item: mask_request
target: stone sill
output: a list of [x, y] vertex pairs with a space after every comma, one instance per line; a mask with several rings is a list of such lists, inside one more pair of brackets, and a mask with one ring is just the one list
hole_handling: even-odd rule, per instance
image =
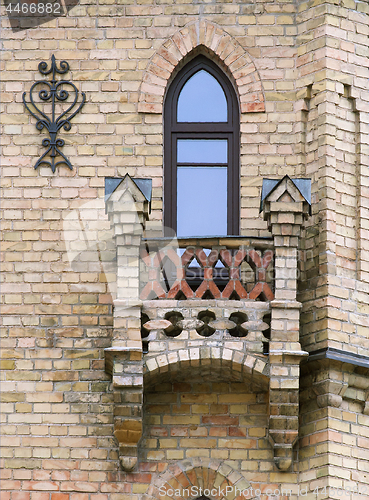
[[191, 237], [183, 238], [168, 237], [148, 238], [143, 238], [142, 242], [152, 243], [157, 242], [168, 242], [176, 240], [179, 248], [184, 248], [188, 246], [194, 246], [206, 248], [221, 246], [229, 248], [238, 248], [241, 246], [262, 249], [274, 249], [273, 238], [265, 237], [231, 236], [228, 236]]

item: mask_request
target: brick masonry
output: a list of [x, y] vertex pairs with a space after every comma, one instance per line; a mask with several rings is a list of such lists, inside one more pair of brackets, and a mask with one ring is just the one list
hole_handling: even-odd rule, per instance
[[[159, 1], [113, 3], [85, 1], [64, 16], [37, 27], [13, 33], [6, 15], [2, 16], [1, 98], [2, 152], [1, 396], [2, 458], [1, 500], [115, 500], [161, 498], [159, 488], [164, 485], [237, 485], [259, 487], [265, 500], [268, 488], [293, 491], [287, 498], [298, 498], [299, 489], [329, 488], [326, 498], [337, 498], [337, 491], [363, 492], [368, 482], [369, 461], [368, 369], [326, 358], [301, 365], [301, 377], [294, 366], [274, 365], [275, 375], [300, 388], [299, 437], [293, 449], [293, 462], [288, 472], [278, 471], [268, 433], [268, 404], [295, 422], [296, 397], [284, 403], [290, 386], [268, 392], [261, 368], [240, 380], [211, 380], [201, 371], [193, 381], [190, 364], [184, 380], [168, 381], [154, 370], [141, 401], [115, 389], [105, 368], [105, 348], [126, 346], [123, 329], [139, 332], [139, 310], [124, 318], [113, 304], [117, 297], [116, 245], [104, 202], [105, 177], [128, 175], [153, 179], [153, 193], [147, 231], [158, 235], [162, 230], [163, 142], [162, 108], [167, 87], [177, 72], [195, 53], [203, 53], [217, 62], [229, 77], [239, 97], [241, 113], [241, 233], [251, 237], [272, 236], [259, 212], [262, 178], [303, 177], [312, 178], [312, 215], [305, 223], [299, 247], [290, 253], [279, 246], [279, 263], [299, 263], [297, 279], [286, 290], [302, 304], [301, 310], [274, 307], [274, 331], [286, 350], [278, 333], [286, 333], [307, 352], [330, 348], [369, 357], [368, 338], [369, 321], [368, 110], [369, 97], [367, 55], [369, 16], [368, 2], [349, 0], [222, 2], [195, 3]], [[35, 129], [35, 120], [24, 110], [22, 95], [40, 75], [36, 66], [53, 55], [70, 63], [70, 78], [87, 97], [83, 111], [73, 119], [71, 131], [60, 133], [73, 169], [32, 168], [42, 152], [41, 142], [44, 135]], [[128, 407], [133, 414], [143, 410], [143, 425], [136, 469], [128, 474], [120, 469], [118, 443], [113, 436], [117, 421], [125, 420]], [[265, 362], [266, 355], [252, 354], [253, 363]]]

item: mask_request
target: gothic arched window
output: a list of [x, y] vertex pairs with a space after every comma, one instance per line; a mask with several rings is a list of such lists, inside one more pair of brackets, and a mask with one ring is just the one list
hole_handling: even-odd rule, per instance
[[228, 78], [218, 66], [203, 56], [198, 56], [184, 67], [173, 81], [168, 91], [165, 102], [164, 131], [164, 227], [173, 229], [179, 237], [198, 236], [235, 235], [239, 234], [239, 107], [235, 92]]

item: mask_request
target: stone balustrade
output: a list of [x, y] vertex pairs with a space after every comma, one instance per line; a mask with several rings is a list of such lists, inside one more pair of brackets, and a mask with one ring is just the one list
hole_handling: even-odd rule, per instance
[[262, 354], [267, 354], [270, 335], [270, 306], [269, 302], [256, 301], [214, 300], [188, 299], [184, 305], [182, 300], [148, 300], [143, 304], [142, 321], [142, 333], [144, 353], [150, 356], [163, 352], [202, 346], [222, 346], [226, 348], [237, 348], [244, 352], [252, 352]]

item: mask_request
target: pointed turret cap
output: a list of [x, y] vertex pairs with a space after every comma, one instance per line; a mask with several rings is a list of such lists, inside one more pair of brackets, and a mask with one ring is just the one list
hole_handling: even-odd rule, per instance
[[152, 184], [152, 179], [140, 178], [132, 178], [128, 173], [123, 177], [105, 177], [105, 202], [108, 202], [109, 199], [116, 190], [123, 182], [125, 180], [129, 180], [133, 182], [143, 196], [149, 203], [149, 211], [151, 211], [151, 206]]
[[297, 190], [300, 196], [308, 203], [309, 207], [309, 213], [311, 216], [311, 180], [307, 178], [297, 178], [291, 179], [287, 174], [281, 179], [274, 179], [264, 178], [263, 180], [261, 197], [260, 208], [260, 213], [264, 207], [264, 201], [274, 192], [278, 190], [278, 187], [284, 183], [286, 184], [286, 189], [294, 200], [295, 201], [303, 201], [300, 199], [296, 199], [296, 191], [293, 189], [289, 189], [289, 185], [291, 182]]

